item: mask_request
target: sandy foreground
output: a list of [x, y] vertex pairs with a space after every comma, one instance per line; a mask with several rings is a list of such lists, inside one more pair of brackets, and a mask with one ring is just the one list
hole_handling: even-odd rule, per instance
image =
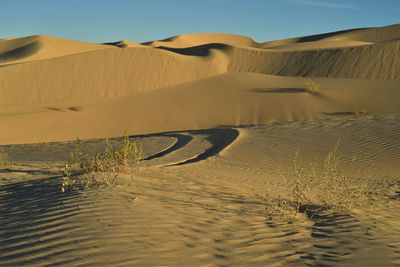
[[[360, 29], [261, 43], [247, 37], [227, 34], [189, 34], [141, 44], [125, 41], [103, 44], [94, 44], [46, 36], [0, 39], [0, 152], [4, 149], [12, 163], [0, 167], [0, 265], [67, 265], [373, 265], [400, 265], [400, 104], [400, 24], [379, 28]], [[395, 181], [383, 189], [393, 196], [379, 205], [374, 203], [331, 214], [300, 214], [295, 222], [289, 223], [282, 218], [268, 218], [265, 198], [268, 188], [275, 195], [287, 195], [289, 190], [281, 174], [293, 168], [295, 151], [301, 151], [305, 162], [321, 162], [338, 141], [342, 161], [339, 169], [357, 185], [358, 177], [372, 177], [378, 181]], [[117, 184], [104, 187], [75, 188], [62, 192], [63, 168], [79, 138], [91, 154], [102, 151], [107, 136], [114, 147], [121, 147], [124, 130], [142, 146], [146, 157], [131, 174], [117, 174]]]

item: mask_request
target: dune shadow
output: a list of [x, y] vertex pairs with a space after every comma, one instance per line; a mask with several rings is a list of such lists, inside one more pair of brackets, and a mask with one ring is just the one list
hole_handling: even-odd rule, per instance
[[322, 112], [321, 114], [329, 116], [353, 116], [354, 114], [355, 113], [350, 111], [348, 112]]
[[248, 91], [258, 93], [305, 93], [306, 91], [306, 89], [302, 88], [253, 88], [248, 90]]
[[119, 41], [115, 42], [110, 42], [102, 43], [103, 45], [107, 45], [116, 47], [121, 48], [126, 48], [128, 45], [122, 41]]
[[239, 135], [239, 131], [235, 129], [227, 128], [229, 129], [219, 129], [201, 130], [189, 133], [196, 135], [197, 134], [208, 134], [207, 140], [213, 145], [202, 153], [193, 158], [178, 163], [167, 165], [165, 167], [174, 166], [179, 166], [197, 162], [204, 160], [210, 157], [215, 156], [236, 140]]
[[142, 45], [151, 45], [156, 42], [171, 42], [178, 38], [180, 36], [171, 36], [173, 37], [169, 37], [164, 39], [154, 41], [150, 41], [139, 43]]
[[14, 60], [22, 59], [30, 56], [34, 54], [39, 51], [42, 46], [40, 42], [36, 41], [26, 45], [7, 51], [0, 54], [0, 62], [4, 62]]
[[53, 111], [63, 112], [66, 110], [61, 109], [63, 108], [51, 106], [47, 106], [46, 109]]
[[229, 45], [218, 43], [208, 43], [210, 44], [206, 44], [197, 46], [182, 48], [176, 48], [161, 46], [155, 47], [158, 49], [166, 50], [172, 52], [183, 55], [190, 56], [199, 56], [204, 57], [209, 55], [211, 49], [226, 49], [230, 47]]
[[32, 175], [55, 175], [55, 173], [51, 171], [47, 171], [38, 169], [34, 170], [21, 170], [5, 168], [1, 168], [3, 169], [0, 169], [0, 174], [3, 173], [7, 174], [14, 173], [24, 173]]
[[[13, 265], [23, 264], [23, 258], [28, 255], [32, 255], [38, 244], [45, 245], [41, 250], [46, 249], [46, 241], [42, 241], [41, 238], [46, 239], [50, 233], [62, 233], [67, 227], [63, 219], [73, 216], [78, 208], [78, 202], [71, 202], [70, 199], [75, 197], [79, 193], [76, 191], [61, 193], [61, 176], [54, 176], [44, 179], [27, 181], [4, 185], [0, 185], [0, 231], [1, 235], [0, 244], [0, 266], [13, 259]], [[18, 262], [18, 258], [21, 258], [21, 262]]]
[[[345, 258], [351, 257], [359, 248], [358, 242], [365, 237], [365, 227], [353, 216], [347, 213], [343, 213], [327, 212], [325, 208], [316, 207], [305, 207], [300, 212], [305, 214], [312, 222], [312, 226], [302, 225], [302, 222], [296, 223], [282, 224], [270, 221], [266, 221], [267, 225], [281, 231], [286, 240], [282, 242], [288, 243], [296, 249], [295, 254], [300, 256], [288, 262], [295, 265], [299, 264], [313, 266], [334, 266], [343, 262]], [[297, 232], [308, 231], [307, 238], [300, 238], [292, 234], [292, 232]], [[304, 247], [305, 242], [309, 245]], [[289, 254], [291, 257], [293, 254]]]
[[356, 31], [367, 29], [368, 28], [358, 28], [354, 29], [344, 30], [327, 33], [314, 35], [306, 36], [299, 38], [297, 42], [299, 43], [308, 42], [312, 42], [317, 41], [328, 38], [333, 36]]
[[355, 238], [360, 238], [363, 234], [364, 229], [359, 221], [349, 213], [331, 212], [327, 212], [319, 207], [310, 207], [312, 208], [303, 211], [307, 216], [310, 219], [314, 222], [311, 228], [311, 242], [312, 246], [301, 258], [309, 260], [314, 265], [325, 265], [336, 264], [343, 260], [343, 258], [352, 254], [357, 250], [357, 246], [354, 241]]
[[67, 109], [71, 111], [79, 112], [83, 110], [84, 109], [80, 106], [69, 106]]

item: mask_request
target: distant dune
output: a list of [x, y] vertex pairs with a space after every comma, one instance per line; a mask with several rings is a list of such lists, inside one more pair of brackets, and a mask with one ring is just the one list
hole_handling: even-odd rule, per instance
[[108, 48], [102, 45], [84, 42], [65, 39], [41, 35], [38, 35], [21, 38], [4, 39], [0, 40], [0, 66], [11, 64], [22, 63], [64, 56], [106, 48]]
[[[359, 29], [260, 43], [248, 37], [229, 34], [206, 33], [181, 35], [162, 40], [139, 44], [125, 40], [111, 43], [95, 44], [46, 36], [33, 36], [22, 38], [0, 39], [0, 124], [10, 126], [0, 132], [0, 143], [14, 143], [67, 140], [77, 137], [88, 138], [120, 135], [126, 128], [131, 134], [138, 134], [174, 130], [201, 129], [224, 125], [262, 124], [271, 119], [278, 122], [324, 118], [332, 114], [348, 114], [359, 108], [367, 109], [369, 114], [382, 114], [398, 112], [400, 108], [393, 99], [399, 98], [400, 52], [400, 24], [379, 28]], [[309, 77], [321, 84], [318, 94], [307, 94], [305, 83]], [[80, 113], [67, 108], [72, 106], [79, 106]]]

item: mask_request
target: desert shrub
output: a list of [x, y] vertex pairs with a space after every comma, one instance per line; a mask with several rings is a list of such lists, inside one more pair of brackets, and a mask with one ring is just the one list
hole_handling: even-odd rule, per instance
[[366, 108], [359, 108], [359, 107], [353, 111], [353, 115], [358, 116], [360, 116], [367, 115], [368, 111]]
[[265, 122], [265, 124], [272, 124], [276, 123], [276, 122], [275, 118], [268, 118]]
[[366, 175], [359, 177], [353, 177], [343, 174], [341, 170], [342, 159], [338, 150], [339, 145], [339, 141], [325, 157], [324, 162], [314, 162], [316, 163], [305, 162], [303, 156], [299, 150], [295, 154], [293, 164], [293, 170], [287, 173], [281, 174], [288, 189], [288, 195], [273, 197], [269, 189], [265, 197], [266, 205], [266, 213], [269, 218], [278, 217], [287, 221], [294, 221], [300, 213], [312, 214], [331, 212], [339, 212], [350, 209], [366, 207], [370, 205], [378, 205], [393, 197], [393, 193], [388, 188], [398, 185], [399, 181], [394, 178], [386, 177], [383, 179], [379, 179], [370, 175]]
[[313, 94], [317, 94], [319, 92], [320, 88], [320, 84], [316, 82], [311, 79], [307, 79], [305, 83], [305, 86], [306, 92]]
[[8, 155], [4, 149], [2, 148], [0, 151], [0, 167], [5, 167], [10, 163]]
[[65, 191], [66, 188], [73, 185], [78, 185], [86, 187], [93, 185], [99, 186], [104, 185], [111, 185], [115, 183], [117, 178], [117, 174], [122, 173], [128, 174], [132, 172], [133, 168], [137, 166], [140, 160], [144, 158], [141, 145], [139, 145], [134, 141], [130, 141], [128, 136], [125, 134], [123, 147], [116, 149], [113, 148], [108, 139], [104, 139], [106, 144], [103, 152], [97, 153], [94, 156], [90, 157], [88, 152], [82, 145], [79, 139], [74, 152], [71, 152], [69, 162], [65, 164], [62, 191]]

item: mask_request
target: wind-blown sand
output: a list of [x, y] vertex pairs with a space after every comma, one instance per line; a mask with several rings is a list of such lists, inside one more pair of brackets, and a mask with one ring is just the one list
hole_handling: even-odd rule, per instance
[[[128, 41], [95, 44], [46, 36], [0, 39], [0, 144], [14, 163], [0, 168], [0, 265], [242, 265], [400, 265], [400, 203], [398, 197], [379, 206], [372, 205], [329, 216], [303, 217], [295, 223], [269, 219], [265, 214], [264, 198], [269, 182], [277, 184], [276, 193], [288, 193], [277, 169], [290, 170], [295, 151], [300, 148], [306, 160], [323, 159], [339, 138], [344, 162], [342, 172], [353, 177], [371, 175], [380, 179], [400, 179], [400, 46], [400, 24], [379, 28], [360, 29], [261, 43], [247, 37], [228, 34], [188, 34], [140, 44]], [[105, 137], [119, 137], [126, 131], [142, 144], [146, 156], [133, 175], [133, 184], [122, 183], [111, 187], [61, 192], [63, 166], [79, 137], [91, 153], [103, 150]], [[310, 79], [319, 84], [319, 91], [309, 93], [306, 84]], [[398, 183], [387, 190], [399, 195]], [[110, 141], [117, 147], [121, 139], [115, 138]], [[120, 174], [121, 182], [130, 177]]]

